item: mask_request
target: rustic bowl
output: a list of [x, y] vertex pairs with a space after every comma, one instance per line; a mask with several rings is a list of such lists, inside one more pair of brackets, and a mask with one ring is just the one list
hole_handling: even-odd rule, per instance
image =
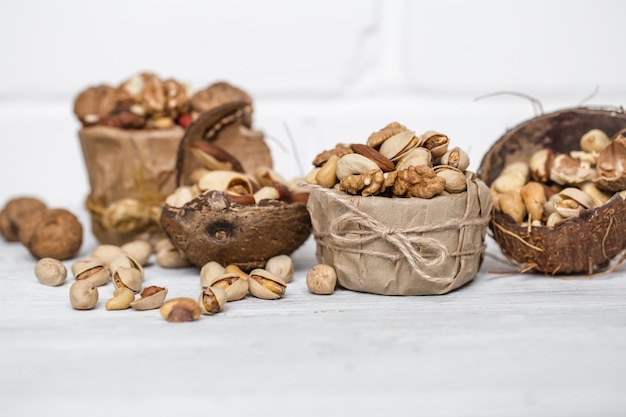
[[[552, 275], [561, 274], [590, 274], [606, 269], [614, 257], [626, 248], [626, 202], [619, 194], [615, 194], [610, 201], [598, 208], [583, 210], [579, 216], [558, 223], [554, 228], [542, 227], [527, 227], [518, 224], [508, 215], [494, 209], [490, 226], [493, 237], [506, 257], [520, 264], [520, 271], [534, 271]], [[535, 151], [547, 148], [562, 153], [580, 149], [580, 139], [583, 134], [594, 128], [602, 129], [610, 138], [626, 126], [626, 114], [622, 108], [598, 108], [581, 107], [561, 110], [535, 117], [521, 123], [506, 132], [483, 157], [477, 174], [489, 187], [506, 165], [516, 161], [528, 161]]]

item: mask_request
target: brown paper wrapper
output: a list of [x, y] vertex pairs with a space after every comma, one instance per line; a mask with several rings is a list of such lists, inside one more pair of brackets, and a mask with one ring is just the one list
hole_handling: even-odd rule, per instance
[[99, 242], [120, 245], [136, 238], [155, 239], [163, 234], [158, 221], [161, 206], [166, 196], [172, 193], [176, 186], [175, 170], [178, 147], [185, 131], [179, 127], [167, 130], [129, 130], [100, 126], [81, 128], [78, 133], [89, 178], [91, 191], [86, 200], [86, 205], [91, 215], [93, 233]]
[[466, 178], [468, 188], [466, 192], [428, 199], [351, 196], [341, 192], [312, 185], [307, 205], [310, 214], [317, 247], [316, 255], [319, 263], [329, 264], [336, 269], [339, 285], [350, 290], [387, 295], [420, 295], [443, 294], [462, 286], [475, 277], [482, 262], [485, 245], [484, 241], [492, 207], [492, 199], [488, 187], [472, 173], [467, 171]]

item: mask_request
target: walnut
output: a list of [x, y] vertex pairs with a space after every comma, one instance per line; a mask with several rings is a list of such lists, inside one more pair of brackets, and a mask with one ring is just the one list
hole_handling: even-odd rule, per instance
[[163, 87], [166, 99], [165, 104], [165, 111], [166, 115], [174, 119], [176, 119], [179, 115], [187, 113], [190, 111], [190, 96], [188, 87], [173, 79], [168, 79], [163, 82]]
[[324, 165], [332, 155], [337, 155], [340, 159], [343, 155], [354, 153], [350, 145], [344, 144], [338, 144], [332, 149], [323, 151], [316, 156], [313, 161], [313, 165], [317, 167]]
[[76, 116], [84, 126], [90, 126], [98, 123], [103, 118], [115, 109], [118, 99], [116, 89], [107, 85], [100, 85], [87, 88], [78, 95], [74, 102], [74, 112]]
[[379, 169], [374, 169], [364, 174], [356, 174], [347, 176], [341, 180], [339, 189], [353, 195], [361, 194], [362, 196], [377, 195], [383, 193], [386, 188], [385, 183], [386, 175]]
[[397, 122], [392, 122], [380, 130], [371, 134], [367, 141], [367, 145], [375, 148], [379, 147], [382, 143], [394, 135], [407, 130], [406, 127]]
[[423, 166], [411, 166], [406, 169], [398, 171], [396, 180], [393, 186], [393, 194], [399, 196], [426, 198], [430, 198], [438, 194], [444, 190], [445, 180], [437, 176], [435, 172], [431, 167]]
[[146, 123], [146, 118], [143, 116], [136, 113], [131, 110], [131, 106], [127, 104], [120, 104], [110, 113], [101, 119], [97, 124], [99, 125], [119, 128], [124, 129], [141, 129], [145, 127]]
[[4, 207], [0, 212], [0, 233], [7, 241], [14, 242], [19, 241], [21, 230], [25, 223], [33, 216], [39, 212], [47, 209], [46, 204], [37, 198], [31, 197], [17, 197], [8, 201]]
[[32, 255], [38, 259], [49, 257], [61, 260], [69, 259], [75, 257], [80, 249], [83, 239], [83, 229], [81, 224], [75, 215], [65, 209], [49, 209], [41, 213], [25, 245]]

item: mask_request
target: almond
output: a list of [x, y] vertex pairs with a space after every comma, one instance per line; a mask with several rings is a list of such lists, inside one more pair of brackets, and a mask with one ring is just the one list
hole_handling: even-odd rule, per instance
[[388, 158], [383, 155], [371, 146], [362, 144], [351, 144], [350, 146], [354, 153], [364, 156], [373, 161], [380, 167], [383, 172], [389, 172], [395, 170], [395, 164]]

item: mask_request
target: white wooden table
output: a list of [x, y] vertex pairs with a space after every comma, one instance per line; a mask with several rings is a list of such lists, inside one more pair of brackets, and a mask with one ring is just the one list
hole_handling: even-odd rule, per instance
[[[112, 286], [102, 287], [96, 310], [76, 311], [69, 305], [68, 292], [72, 277], [62, 287], [46, 287], [37, 282], [33, 270], [35, 262], [21, 244], [1, 242], [0, 247], [0, 403], [3, 416], [80, 416], [143, 415], [148, 416], [198, 415], [289, 416], [349, 415], [508, 416], [626, 416], [626, 275], [623, 270], [594, 279], [564, 280], [535, 275], [497, 274], [489, 272], [512, 269], [493, 258], [500, 253], [494, 242], [488, 239], [488, 256], [474, 282], [445, 296], [389, 297], [339, 290], [329, 297], [310, 294], [305, 285], [305, 272], [315, 264], [315, 242], [311, 239], [293, 255], [297, 273], [283, 300], [271, 301], [250, 298], [226, 304], [225, 312], [190, 323], [170, 323], [161, 318], [158, 311], [106, 311], [103, 303], [112, 295]], [[198, 268], [164, 269], [154, 263], [146, 268], [146, 284], [168, 286], [169, 297], [186, 296], [197, 297], [200, 288]], [[80, 256], [86, 256], [96, 244], [88, 231]], [[80, 208], [75, 210], [87, 225], [86, 214]]]

